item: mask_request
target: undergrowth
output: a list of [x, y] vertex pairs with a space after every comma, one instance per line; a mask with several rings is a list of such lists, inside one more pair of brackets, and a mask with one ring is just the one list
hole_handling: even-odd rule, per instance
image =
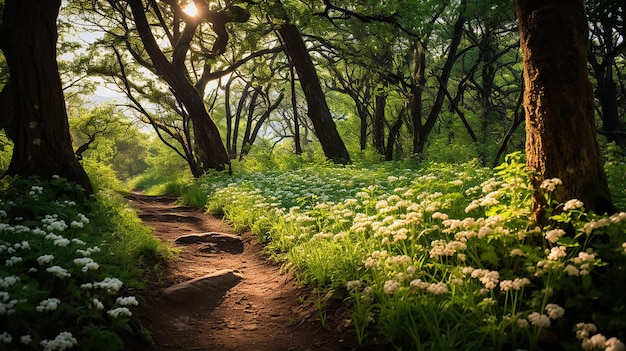
[[33, 178], [5, 178], [0, 181], [0, 262], [0, 350], [125, 350], [124, 341], [130, 338], [149, 338], [149, 334], [132, 319], [132, 310], [141, 301], [133, 295], [144, 287], [141, 267], [171, 255], [169, 249], [158, 242], [125, 203], [121, 196], [103, 185], [112, 186], [105, 170], [93, 168], [91, 174], [99, 190], [94, 196], [87, 197], [81, 188], [58, 177], [48, 180]]
[[[620, 290], [625, 284], [626, 212], [606, 217], [588, 212], [580, 201], [572, 199], [563, 204], [551, 201], [552, 190], [561, 185], [557, 179], [547, 179], [540, 189], [552, 205], [549, 225], [540, 228], [529, 220], [531, 191], [522, 155], [508, 155], [505, 163], [494, 170], [479, 167], [477, 162], [458, 164], [431, 163], [419, 166], [406, 162], [351, 166], [337, 166], [325, 163], [305, 163], [299, 167], [256, 168], [247, 173], [215, 174], [183, 189], [187, 198], [205, 204], [208, 212], [228, 217], [238, 231], [251, 230], [265, 241], [268, 254], [295, 272], [302, 282], [312, 285], [319, 296], [341, 299], [350, 309], [350, 321], [359, 341], [364, 342], [371, 336], [383, 337], [397, 350], [548, 350], [559, 348], [570, 350], [622, 350], [626, 321], [620, 317], [626, 307], [626, 299]], [[622, 189], [624, 184], [613, 179], [612, 186]]]

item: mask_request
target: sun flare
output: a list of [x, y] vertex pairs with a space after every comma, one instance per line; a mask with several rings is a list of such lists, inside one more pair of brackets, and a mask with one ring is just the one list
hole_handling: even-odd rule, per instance
[[198, 11], [193, 2], [190, 2], [183, 10], [187, 15], [192, 16], [192, 17], [196, 15]]

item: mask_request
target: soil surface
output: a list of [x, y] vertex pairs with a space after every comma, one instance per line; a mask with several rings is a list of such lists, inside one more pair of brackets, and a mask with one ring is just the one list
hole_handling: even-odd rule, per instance
[[347, 325], [348, 315], [344, 309], [330, 307], [325, 325], [320, 324], [320, 317], [309, 291], [298, 287], [292, 275], [281, 271], [281, 266], [264, 258], [261, 245], [251, 233], [236, 234], [227, 222], [194, 208], [178, 206], [174, 197], [131, 194], [127, 198], [146, 225], [154, 228], [153, 234], [159, 239], [174, 245], [181, 251], [177, 257], [149, 273], [148, 290], [140, 295], [141, 303], [136, 314], [144, 327], [152, 332], [153, 345], [134, 345], [135, 350], [157, 350], [274, 351], [327, 350], [334, 351], [375, 349], [371, 346], [358, 347], [352, 331]]

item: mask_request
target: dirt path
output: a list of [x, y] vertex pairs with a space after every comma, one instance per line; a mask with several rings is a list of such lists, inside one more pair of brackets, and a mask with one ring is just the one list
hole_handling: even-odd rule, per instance
[[192, 208], [176, 206], [174, 197], [152, 197], [135, 194], [128, 197], [131, 206], [137, 210], [142, 220], [149, 226], [155, 228], [154, 233], [160, 240], [177, 244], [181, 251], [179, 257], [155, 274], [138, 314], [144, 326], [151, 330], [155, 345], [150, 347], [139, 347], [140, 350], [235, 350], [239, 351], [322, 350], [338, 351], [356, 349], [352, 331], [342, 328], [343, 312], [330, 312], [329, 321], [324, 328], [319, 321], [319, 314], [313, 304], [303, 304], [308, 298], [307, 292], [296, 287], [294, 280], [290, 274], [281, 274], [279, 266], [262, 258], [261, 246], [251, 234], [235, 235], [231, 227], [224, 221]]

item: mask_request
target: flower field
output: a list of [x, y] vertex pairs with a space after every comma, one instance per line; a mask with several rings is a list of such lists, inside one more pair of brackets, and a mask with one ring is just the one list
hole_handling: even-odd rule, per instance
[[559, 179], [546, 179], [539, 189], [551, 205], [549, 225], [539, 227], [529, 220], [531, 191], [520, 155], [510, 155], [505, 163], [495, 170], [481, 168], [475, 162], [458, 165], [443, 164], [409, 167], [393, 163], [365, 167], [316, 164], [297, 168], [259, 170], [234, 177], [208, 178], [185, 189], [182, 194], [189, 199], [207, 198], [207, 211], [228, 218], [239, 231], [251, 230], [264, 240], [268, 254], [294, 271], [303, 282], [312, 285], [319, 296], [320, 320], [324, 322], [324, 304], [330, 299], [339, 299], [349, 307], [351, 325], [360, 343], [375, 335], [400, 350], [624, 350], [626, 296], [620, 291], [626, 284], [626, 212], [605, 217], [585, 212], [583, 203], [575, 199], [559, 204], [551, 200], [551, 192], [561, 184]]
[[132, 308], [140, 303], [131, 293], [142, 286], [141, 272], [137, 267], [140, 257], [154, 257], [160, 254], [160, 245], [132, 214], [126, 211], [122, 201], [111, 198], [104, 191], [97, 195], [97, 199], [88, 199], [79, 188], [58, 177], [48, 182], [34, 179], [4, 178], [0, 184], [0, 328], [0, 350], [120, 350], [124, 348], [124, 338], [139, 333], [131, 324]]

